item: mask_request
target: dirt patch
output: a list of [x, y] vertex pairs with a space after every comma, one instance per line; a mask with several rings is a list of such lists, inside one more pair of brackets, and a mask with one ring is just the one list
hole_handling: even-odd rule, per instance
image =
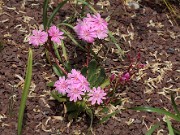
[[[118, 107], [123, 107], [127, 108], [142, 105], [140, 106], [148, 105], [154, 107], [165, 108], [173, 112], [173, 109], [169, 100], [171, 91], [175, 93], [178, 106], [180, 108], [179, 68], [180, 66], [179, 61], [180, 55], [179, 51], [180, 39], [180, 27], [176, 26], [170, 18], [167, 11], [159, 8], [152, 8], [151, 4], [145, 2], [141, 3], [140, 8], [136, 10], [130, 9], [117, 0], [110, 0], [109, 5], [106, 2], [102, 11], [104, 17], [110, 15], [109, 28], [116, 36], [121, 46], [133, 58], [139, 51], [142, 56], [142, 62], [146, 65], [145, 69], [141, 70], [130, 85], [119, 94], [123, 101], [123, 105]], [[27, 38], [31, 30], [38, 27], [42, 22], [42, 1], [25, 3], [13, 1], [4, 1], [0, 16], [0, 31], [1, 35], [0, 39], [4, 41], [4, 48], [0, 53], [0, 120], [0, 130], [2, 135], [16, 135], [18, 110], [22, 93], [23, 79], [25, 75], [25, 71], [29, 46], [27, 42]], [[25, 119], [24, 123], [23, 134], [28, 135], [37, 134], [41, 135], [64, 134], [86, 134], [88, 126], [87, 121], [85, 116], [72, 123], [68, 122], [61, 113], [62, 105], [50, 100], [50, 88], [46, 87], [46, 83], [51, 80], [55, 80], [56, 78], [50, 66], [46, 64], [46, 61], [43, 56], [43, 47], [38, 48], [34, 48], [33, 78], [30, 92], [26, 107]], [[113, 117], [107, 123], [100, 125], [94, 122], [94, 130], [95, 134], [104, 135], [143, 135], [152, 124], [157, 123], [162, 116], [151, 113], [138, 112], [130, 110], [125, 110]], [[106, 58], [102, 60], [102, 64], [106, 67], [108, 74], [115, 71], [122, 72], [123, 67], [129, 64], [127, 57], [122, 62], [118, 57], [115, 46], [109, 43], [103, 42], [102, 48], [99, 55]], [[165, 135], [168, 133], [163, 122], [158, 132], [160, 132]], [[180, 129], [179, 123], [173, 123], [176, 128]], [[97, 4], [98, 10], [102, 7]], [[66, 8], [61, 12], [66, 13]]]

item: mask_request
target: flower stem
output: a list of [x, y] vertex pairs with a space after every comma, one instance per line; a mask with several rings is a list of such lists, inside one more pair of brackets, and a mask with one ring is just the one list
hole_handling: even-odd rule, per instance
[[54, 60], [56, 64], [65, 75], [67, 75], [68, 74], [66, 70], [59, 64], [59, 60], [57, 59], [52, 47], [51, 41], [49, 41], [49, 44], [45, 44], [45, 48], [51, 53]]

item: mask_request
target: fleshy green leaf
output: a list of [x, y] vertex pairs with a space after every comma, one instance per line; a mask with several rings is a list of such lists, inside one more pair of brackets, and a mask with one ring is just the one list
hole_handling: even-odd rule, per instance
[[166, 118], [166, 122], [168, 126], [169, 133], [170, 135], [174, 135], [174, 133], [173, 129], [171, 125], [171, 123], [168, 117], [166, 116], [165, 120]]
[[46, 29], [46, 28], [48, 20], [47, 15], [47, 11], [49, 0], [44, 0], [43, 7], [43, 23], [45, 31]]
[[91, 80], [92, 77], [95, 73], [97, 69], [97, 62], [94, 60], [93, 60], [89, 63], [88, 68], [88, 77], [87, 75], [88, 81]]
[[154, 131], [158, 128], [159, 128], [160, 124], [161, 123], [158, 123], [154, 125], [147, 131], [148, 132], [144, 135], [152, 135]]
[[105, 88], [106, 86], [110, 85], [110, 81], [109, 78], [107, 79], [103, 80], [105, 81], [100, 85], [101, 88]]
[[45, 54], [47, 62], [50, 64], [51, 64], [50, 56], [49, 55], [49, 51], [47, 50], [45, 50]]
[[83, 76], [87, 76], [87, 72], [88, 68], [86, 66], [81, 69], [81, 73]]
[[63, 51], [63, 57], [64, 57], [67, 62], [68, 60], [68, 56], [67, 55], [66, 48], [63, 41], [61, 41], [62, 53]]
[[53, 12], [49, 18], [47, 24], [48, 29], [53, 19], [57, 13], [64, 5], [65, 4], [66, 4], [68, 0], [65, 0], [60, 3], [58, 5]]
[[101, 85], [105, 80], [106, 76], [104, 68], [101, 68], [99, 74], [95, 83], [94, 84], [95, 87], [97, 87]]
[[175, 120], [180, 122], [180, 118], [173, 114], [163, 109], [156, 108], [150, 107], [134, 107], [136, 108], [131, 108], [129, 109], [140, 111], [153, 112], [157, 112], [155, 113], [166, 115], [174, 119]]
[[27, 98], [29, 91], [30, 86], [32, 77], [32, 63], [33, 59], [32, 55], [32, 51], [33, 50], [29, 49], [29, 54], [28, 58], [27, 67], [25, 81], [23, 91], [20, 105], [18, 117], [18, 135], [21, 135], [22, 127], [24, 112]]

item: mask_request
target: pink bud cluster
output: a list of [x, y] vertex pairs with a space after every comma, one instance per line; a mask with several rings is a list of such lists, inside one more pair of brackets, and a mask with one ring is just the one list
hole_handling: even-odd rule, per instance
[[108, 26], [107, 28], [108, 23], [102, 18], [101, 19], [101, 15], [99, 13], [94, 15], [87, 14], [87, 17], [83, 18], [83, 20], [81, 20], [79, 19], [77, 24], [74, 28], [74, 29], [77, 34], [79, 38], [80, 39], [81, 39], [89, 43], [93, 43], [95, 39], [95, 38], [102, 39], [106, 38], [108, 35]]
[[60, 77], [59, 80], [56, 81], [54, 85], [55, 89], [61, 94], [66, 95], [66, 93], [68, 98], [69, 96], [69, 100], [72, 101], [76, 102], [78, 100], [82, 100], [82, 96], [86, 96], [90, 99], [87, 100], [90, 101], [93, 106], [95, 103], [100, 104], [104, 102], [101, 100], [105, 99], [106, 93], [100, 87], [96, 88], [90, 89], [90, 85], [86, 78], [78, 71], [74, 69], [72, 69], [71, 73], [68, 73], [67, 78], [66, 80], [65, 77]]
[[40, 30], [33, 30], [32, 34], [29, 38], [29, 44], [32, 44], [34, 46], [38, 46], [44, 44], [46, 41], [47, 43], [48, 37], [49, 36], [51, 37], [51, 41], [55, 42], [56, 44], [60, 44], [62, 39], [65, 37], [62, 36], [64, 33], [60, 31], [57, 27], [53, 25], [53, 26], [50, 27], [48, 31], [49, 32], [47, 32]]

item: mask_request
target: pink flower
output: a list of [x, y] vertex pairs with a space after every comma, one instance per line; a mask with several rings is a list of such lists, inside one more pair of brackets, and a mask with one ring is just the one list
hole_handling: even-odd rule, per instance
[[48, 38], [48, 34], [45, 32], [41, 30], [33, 30], [32, 34], [33, 33], [34, 34], [29, 37], [29, 44], [31, 44], [35, 46], [38, 46], [45, 43], [46, 42]]
[[61, 94], [65, 95], [68, 89], [68, 84], [65, 78], [66, 77], [59, 77], [59, 80], [55, 82], [54, 86], [57, 91]]
[[98, 29], [97, 28], [96, 33], [97, 38], [102, 39], [106, 38], [108, 35], [108, 29], [102, 29], [104, 30]]
[[131, 80], [130, 79], [130, 75], [128, 71], [127, 73], [124, 73], [120, 78], [121, 83], [123, 80], [123, 82]]
[[70, 102], [71, 101], [77, 102], [75, 101], [80, 100], [82, 99], [81, 95], [84, 95], [84, 92], [83, 91], [79, 89], [78, 85], [75, 86], [76, 85], [70, 86], [69, 92], [68, 90], [67, 92], [68, 94], [66, 95], [70, 98]]
[[102, 18], [101, 18], [100, 14], [93, 15], [87, 14], [87, 18], [86, 16], [83, 20], [78, 20], [77, 24], [74, 28], [74, 29], [77, 34], [79, 38], [80, 39], [81, 39], [89, 43], [93, 43], [95, 39], [96, 38], [103, 39], [108, 36], [108, 29], [107, 25], [108, 25], [106, 21]]
[[68, 73], [68, 78], [67, 78], [69, 86], [70, 84], [72, 88], [73, 87], [79, 86], [78, 87], [79, 89], [85, 92], [89, 91], [90, 89], [89, 85], [90, 87], [90, 85], [86, 78], [78, 71], [74, 69], [72, 69], [71, 73]]
[[58, 44], [60, 44], [62, 39], [65, 37], [62, 36], [64, 33], [60, 31], [57, 27], [53, 25], [53, 26], [50, 27], [48, 31], [49, 35], [51, 36], [51, 40]]
[[99, 29], [103, 29], [101, 30], [106, 29], [107, 29], [107, 27], [108, 23], [102, 18], [101, 19], [101, 15], [98, 13], [95, 15], [93, 15], [94, 21], [94, 25]]
[[92, 106], [93, 105], [97, 102], [98, 106], [99, 105], [104, 102], [101, 100], [106, 99], [105, 95], [106, 97], [106, 93], [103, 91], [105, 90], [103, 90], [99, 87], [97, 88], [93, 88], [92, 90], [88, 95], [90, 96], [89, 101], [91, 101]]
[[91, 27], [89, 23], [85, 20], [81, 21], [82, 20], [78, 20], [78, 24], [74, 27], [75, 32], [78, 34], [79, 39], [81, 39], [89, 43], [93, 43], [94, 41], [95, 36], [96, 38], [96, 33], [95, 32]]

